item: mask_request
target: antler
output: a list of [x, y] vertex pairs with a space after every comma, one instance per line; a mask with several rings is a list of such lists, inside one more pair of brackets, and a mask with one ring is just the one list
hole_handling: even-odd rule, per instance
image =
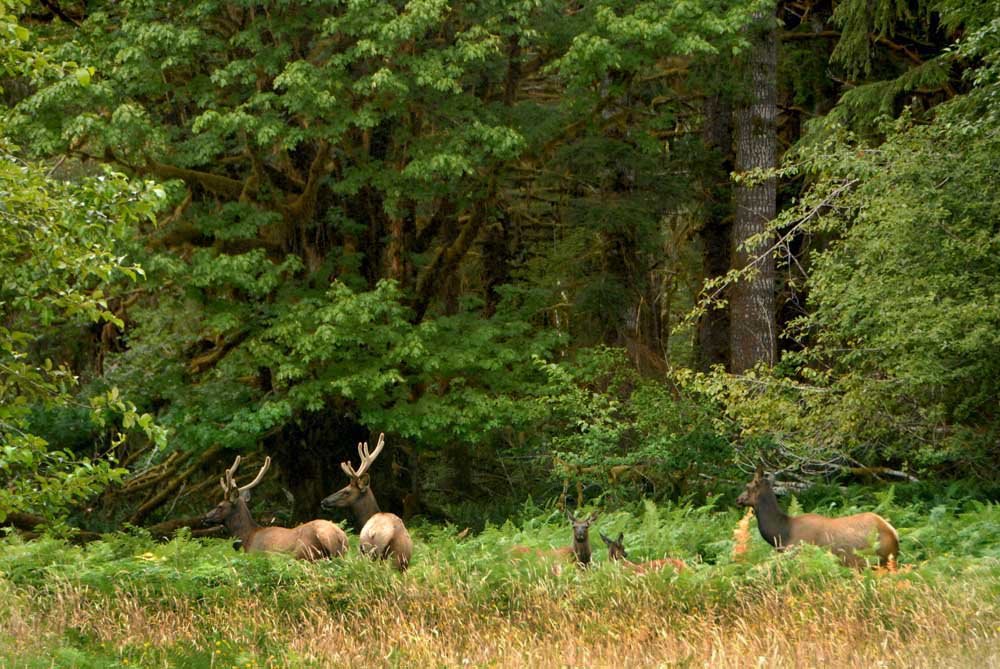
[[237, 489], [242, 493], [248, 491], [257, 485], [263, 478], [270, 466], [271, 460], [269, 456], [266, 456], [264, 463], [257, 475], [251, 483], [240, 487]]
[[234, 477], [236, 471], [241, 461], [241, 456], [237, 455], [231, 468], [225, 470], [224, 477], [219, 480], [226, 496], [235, 491], [242, 493], [255, 487], [262, 479], [270, 467], [271, 459], [266, 455], [264, 463], [257, 475], [251, 483], [243, 486], [237, 486]]
[[350, 478], [359, 478], [365, 474], [380, 453], [384, 446], [384, 433], [380, 433], [378, 442], [374, 452], [370, 453], [368, 443], [363, 441], [358, 444], [358, 450], [361, 462], [357, 470], [354, 469], [349, 462], [342, 462], [341, 467]]
[[585, 523], [589, 524], [594, 522], [598, 518], [600, 514], [600, 510], [594, 510], [586, 519], [577, 518], [573, 512], [566, 508], [565, 512], [570, 521], [574, 523]]
[[234, 480], [235, 473], [241, 461], [241, 456], [237, 455], [231, 468], [224, 470], [224, 477], [220, 478], [220, 484], [223, 488], [224, 494], [228, 495], [233, 489], [237, 487]]

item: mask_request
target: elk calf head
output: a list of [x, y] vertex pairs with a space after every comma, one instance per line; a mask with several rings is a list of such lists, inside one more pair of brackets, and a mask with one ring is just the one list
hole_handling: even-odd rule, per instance
[[613, 540], [602, 533], [599, 533], [602, 540], [608, 548], [608, 555], [610, 560], [622, 560], [627, 559], [628, 556], [623, 544], [624, 534], [620, 532], [617, 539]]
[[668, 566], [679, 572], [683, 571], [686, 567], [685, 563], [681, 560], [676, 558], [665, 558], [638, 563], [630, 561], [624, 546], [624, 533], [619, 533], [618, 538], [613, 540], [601, 533], [601, 538], [607, 546], [609, 558], [635, 573], [643, 574], [660, 570]]

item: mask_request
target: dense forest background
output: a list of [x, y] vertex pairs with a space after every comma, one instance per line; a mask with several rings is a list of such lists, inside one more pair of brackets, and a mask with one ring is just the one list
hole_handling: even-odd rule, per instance
[[323, 497], [344, 484], [339, 463], [354, 456], [356, 443], [384, 430], [388, 445], [372, 476], [384, 508], [457, 522], [565, 494], [613, 504], [638, 498], [702, 497], [737, 486], [760, 458], [790, 487], [825, 480], [969, 480], [996, 486], [1000, 441], [1000, 14], [994, 2], [848, 0], [844, 2], [566, 1], [102, 2], [0, 0], [0, 124], [0, 519], [30, 528], [42, 521], [97, 530], [201, 513], [215, 503], [218, 473], [239, 453], [253, 464], [269, 454], [277, 466], [258, 502], [284, 518], [313, 518]]

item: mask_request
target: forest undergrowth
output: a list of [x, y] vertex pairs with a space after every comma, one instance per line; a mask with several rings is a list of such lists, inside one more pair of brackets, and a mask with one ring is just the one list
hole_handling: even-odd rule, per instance
[[[739, 537], [739, 512], [708, 505], [643, 503], [632, 510], [603, 514], [591, 529], [594, 568], [555, 570], [549, 557], [512, 558], [514, 545], [543, 549], [569, 543], [569, 530], [560, 511], [527, 506], [523, 519], [463, 536], [461, 527], [418, 524], [412, 529], [416, 544], [412, 567], [405, 575], [358, 557], [354, 534], [350, 558], [309, 564], [274, 555], [262, 556], [234, 552], [228, 541], [181, 538], [160, 545], [138, 530], [79, 547], [51, 537], [26, 543], [13, 536], [0, 541], [0, 664], [9, 667], [317, 667], [349, 665], [419, 667], [483, 666], [714, 667], [1000, 667], [1000, 506], [990, 502], [898, 504], [891, 493], [880, 495], [876, 510], [897, 525], [902, 545], [898, 570], [855, 572], [841, 567], [831, 555], [813, 546], [778, 555], [749, 527], [749, 536]], [[635, 562], [668, 556], [683, 558], [688, 568], [635, 575], [609, 560], [598, 533], [622, 534]], [[830, 501], [812, 510], [838, 516], [858, 509]]]

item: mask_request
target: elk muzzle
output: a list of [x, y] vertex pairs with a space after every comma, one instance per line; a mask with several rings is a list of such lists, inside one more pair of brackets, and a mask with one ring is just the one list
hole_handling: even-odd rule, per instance
[[206, 525], [217, 525], [225, 523], [226, 519], [230, 514], [231, 510], [231, 506], [226, 503], [228, 502], [222, 502], [202, 517], [202, 522]]
[[337, 507], [343, 507], [348, 506], [352, 503], [351, 496], [351, 492], [349, 487], [340, 490], [328, 496], [321, 501], [321, 508], [325, 510], [331, 510]]

